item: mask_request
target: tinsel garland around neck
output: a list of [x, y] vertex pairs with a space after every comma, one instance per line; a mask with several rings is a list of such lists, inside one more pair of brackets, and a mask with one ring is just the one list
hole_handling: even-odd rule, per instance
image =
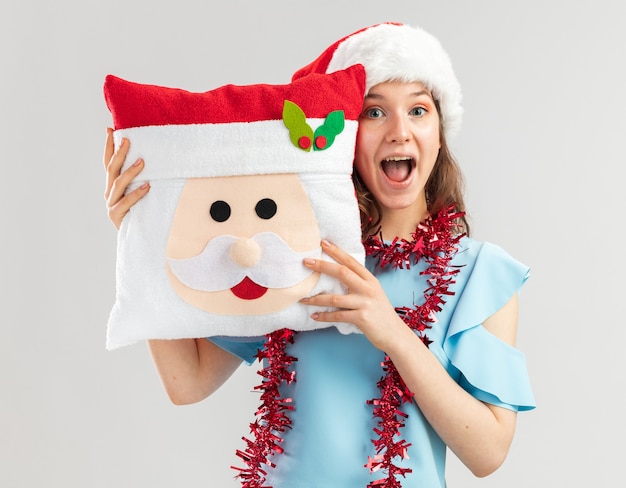
[[[364, 241], [366, 255], [378, 259], [377, 266], [409, 269], [423, 259], [427, 267], [420, 273], [425, 276], [428, 285], [423, 294], [424, 302], [420, 305], [396, 308], [396, 312], [427, 346], [431, 343], [426, 332], [436, 320], [436, 314], [445, 303], [445, 296], [454, 294], [449, 290], [460, 268], [449, 265], [457, 251], [457, 245], [464, 234], [456, 232], [458, 219], [465, 215], [451, 206], [419, 224], [410, 241], [398, 238], [389, 243], [374, 235]], [[291, 398], [280, 398], [279, 386], [295, 381], [295, 373], [290, 368], [297, 358], [286, 354], [286, 348], [295, 341], [296, 332], [286, 328], [266, 335], [263, 349], [257, 353], [256, 358], [266, 361], [266, 366], [257, 373], [265, 379], [255, 389], [262, 391], [261, 404], [256, 413], [257, 419], [249, 426], [254, 439], [243, 438], [247, 445], [246, 451], [237, 450], [237, 455], [246, 462], [247, 468], [232, 467], [237, 470], [243, 488], [271, 488], [265, 484], [268, 467], [276, 467], [269, 457], [283, 452], [281, 434], [292, 426], [287, 412], [294, 409]], [[395, 465], [396, 460], [408, 457], [407, 452], [411, 444], [403, 439], [400, 431], [407, 416], [400, 408], [401, 404], [412, 401], [413, 393], [407, 388], [390, 358], [386, 354], [381, 366], [384, 374], [377, 384], [381, 397], [366, 401], [373, 407], [373, 416], [379, 420], [374, 432], [378, 437], [372, 440], [375, 450], [374, 456], [369, 456], [366, 466], [371, 473], [382, 471], [385, 477], [367, 484], [367, 488], [401, 488], [400, 476], [404, 477], [413, 470]]]
[[[420, 274], [426, 276], [427, 287], [423, 293], [424, 300], [422, 304], [409, 307], [397, 307], [396, 311], [410, 329], [414, 331], [427, 347], [432, 342], [426, 334], [436, 320], [436, 314], [445, 303], [445, 296], [455, 294], [448, 289], [455, 281], [455, 276], [460, 270], [450, 264], [458, 249], [458, 244], [464, 234], [455, 232], [458, 220], [465, 214], [455, 211], [454, 206], [450, 206], [419, 224], [410, 241], [398, 238], [387, 244], [381, 237], [371, 236], [364, 242], [366, 255], [377, 259], [377, 267], [384, 268], [390, 266], [394, 268], [407, 269], [423, 260], [427, 266]], [[369, 457], [366, 466], [372, 473], [382, 470], [386, 473], [385, 477], [368, 484], [368, 488], [402, 488], [398, 476], [404, 477], [413, 470], [397, 466], [394, 460], [407, 458], [410, 445], [402, 438], [400, 430], [404, 425], [407, 415], [399, 409], [401, 404], [411, 402], [414, 395], [407, 387], [389, 356], [385, 355], [381, 365], [384, 375], [377, 384], [381, 396], [366, 402], [374, 407], [374, 417], [378, 419], [378, 427], [373, 430], [379, 437], [372, 440], [376, 453], [373, 457]]]

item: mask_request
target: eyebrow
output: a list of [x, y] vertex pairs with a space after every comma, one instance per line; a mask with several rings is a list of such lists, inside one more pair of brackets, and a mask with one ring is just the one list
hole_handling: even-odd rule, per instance
[[[432, 99], [433, 99], [431, 93], [425, 90], [420, 90], [422, 91], [415, 92], [408, 95], [416, 98], [420, 96], [425, 95]], [[365, 97], [365, 99], [374, 99], [379, 100], [384, 99], [384, 96], [375, 93], [373, 94], [368, 93]]]

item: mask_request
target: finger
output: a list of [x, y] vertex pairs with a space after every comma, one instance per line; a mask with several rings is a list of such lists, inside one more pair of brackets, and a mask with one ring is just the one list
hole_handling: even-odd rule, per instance
[[124, 137], [121, 139], [119, 147], [115, 148], [114, 138], [113, 135], [114, 131], [108, 127], [107, 132], [107, 139], [105, 145], [105, 149], [104, 162], [106, 171], [115, 174], [120, 172], [126, 158], [129, 149], [130, 143], [128, 139]]
[[133, 205], [134, 205], [150, 191], [150, 184], [146, 182], [138, 188], [119, 199], [116, 203], [108, 207], [108, 213], [110, 220], [114, 223], [115, 227], [119, 229], [122, 221]]
[[114, 152], [114, 148], [113, 129], [107, 126], [106, 130], [107, 136], [106, 134], [106, 139], [104, 151], [103, 160], [105, 172]]
[[[150, 187], [148, 182], [146, 182], [131, 192], [126, 192], [128, 185], [135, 176], [134, 173], [138, 172], [135, 166], [133, 166], [116, 179], [114, 183], [107, 201], [107, 206], [111, 208], [118, 205], [121, 201], [130, 202], [128, 208], [142, 197]], [[123, 206], [127, 204], [122, 203]]]
[[127, 204], [129, 209], [134, 205], [142, 198], [146, 195], [151, 188], [149, 182], [144, 182], [141, 186], [124, 196], [123, 200], [124, 200], [126, 206]]
[[124, 196], [128, 186], [144, 168], [144, 163], [143, 159], [139, 158], [129, 167], [125, 171], [113, 178], [113, 174], [107, 174], [107, 188], [105, 192], [105, 198], [110, 206], [114, 204]]
[[106, 184], [105, 197], [107, 199], [114, 182], [119, 175], [124, 164], [130, 144], [127, 138], [122, 138], [120, 145], [113, 153], [109, 160], [105, 165], [107, 174], [106, 179]]
[[351, 294], [319, 294], [313, 296], [301, 298], [300, 302], [307, 305], [316, 306], [326, 308], [350, 310], [359, 308], [360, 304], [358, 297]]
[[339, 263], [345, 266], [359, 276], [364, 279], [368, 278], [371, 274], [367, 269], [350, 254], [345, 251], [341, 248], [326, 240], [322, 240], [321, 244], [324, 252]]
[[311, 314], [311, 318], [317, 322], [332, 323], [349, 323], [354, 324], [355, 322], [354, 317], [356, 312], [352, 310], [336, 310], [338, 311], [315, 312]]
[[341, 282], [350, 290], [356, 290], [363, 287], [358, 286], [363, 283], [364, 279], [350, 269], [345, 265], [324, 260], [318, 260], [310, 258], [306, 258], [302, 261], [305, 266], [313, 271], [325, 274]]

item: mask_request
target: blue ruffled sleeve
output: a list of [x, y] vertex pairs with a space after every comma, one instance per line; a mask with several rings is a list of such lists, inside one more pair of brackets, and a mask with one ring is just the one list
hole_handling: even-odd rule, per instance
[[221, 348], [240, 358], [248, 365], [253, 364], [256, 359], [255, 354], [256, 356], [257, 351], [263, 348], [264, 342], [263, 338], [251, 338], [247, 337], [243, 338], [235, 337], [213, 336], [215, 337], [208, 337], [207, 339]]
[[459, 264], [463, 264], [456, 283], [462, 288], [456, 292], [459, 298], [450, 320], [450, 324], [443, 342], [443, 349], [450, 362], [460, 373], [459, 384], [481, 401], [518, 411], [534, 409], [535, 405], [524, 354], [487, 331], [481, 324], [507, 303], [512, 296], [519, 291], [529, 277], [529, 268], [517, 261], [496, 245], [465, 239], [461, 243], [464, 247], [457, 256]]

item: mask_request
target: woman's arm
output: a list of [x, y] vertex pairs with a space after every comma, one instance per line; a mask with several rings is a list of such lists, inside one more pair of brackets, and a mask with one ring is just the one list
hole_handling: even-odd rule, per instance
[[172, 402], [177, 405], [189, 404], [203, 400], [217, 390], [232, 374], [242, 362], [239, 358], [205, 339], [179, 339], [175, 340], [149, 340], [148, 343], [152, 358], [165, 390]]
[[[415, 395], [415, 400], [427, 420], [446, 444], [476, 476], [487, 476], [498, 468], [506, 457], [514, 434], [516, 419], [516, 412], [481, 402], [468, 393], [457, 384], [414, 332], [410, 330], [396, 313], [375, 276], [348, 254], [331, 244], [323, 242], [324, 251], [338, 262], [305, 259], [305, 265], [314, 270], [337, 278], [347, 286], [349, 293], [345, 295], [319, 295], [305, 300], [308, 304], [340, 308], [338, 311], [313, 314], [314, 319], [325, 322], [346, 322], [355, 324], [368, 338], [374, 346], [388, 354], [408, 387]], [[513, 344], [517, 323], [517, 295], [509, 303], [485, 322], [484, 326], [507, 342]]]
[[[395, 332], [388, 342], [386, 350], [410, 390], [414, 392], [416, 401], [424, 415], [442, 439], [467, 467], [477, 476], [486, 476], [492, 473], [504, 462], [512, 442], [516, 423], [516, 412], [479, 401], [460, 387], [448, 374], [433, 354], [431, 354], [418, 337], [406, 327]], [[517, 325], [517, 295], [514, 295], [506, 305], [487, 320], [484, 325], [488, 330], [501, 332], [501, 339], [513, 336]]]
[[[202, 400], [218, 389], [232, 374], [241, 363], [240, 359], [205, 339], [185, 339], [181, 340], [150, 340], [148, 343], [153, 361], [166, 391], [172, 402], [176, 404], [187, 404]], [[151, 186], [147, 183], [127, 194], [125, 189], [144, 167], [144, 162], [141, 158], [121, 174], [121, 172], [130, 144], [126, 138], [115, 151], [112, 129], [108, 127], [103, 159], [106, 175], [105, 197], [109, 218], [117, 229], [132, 206], [148, 193]]]

